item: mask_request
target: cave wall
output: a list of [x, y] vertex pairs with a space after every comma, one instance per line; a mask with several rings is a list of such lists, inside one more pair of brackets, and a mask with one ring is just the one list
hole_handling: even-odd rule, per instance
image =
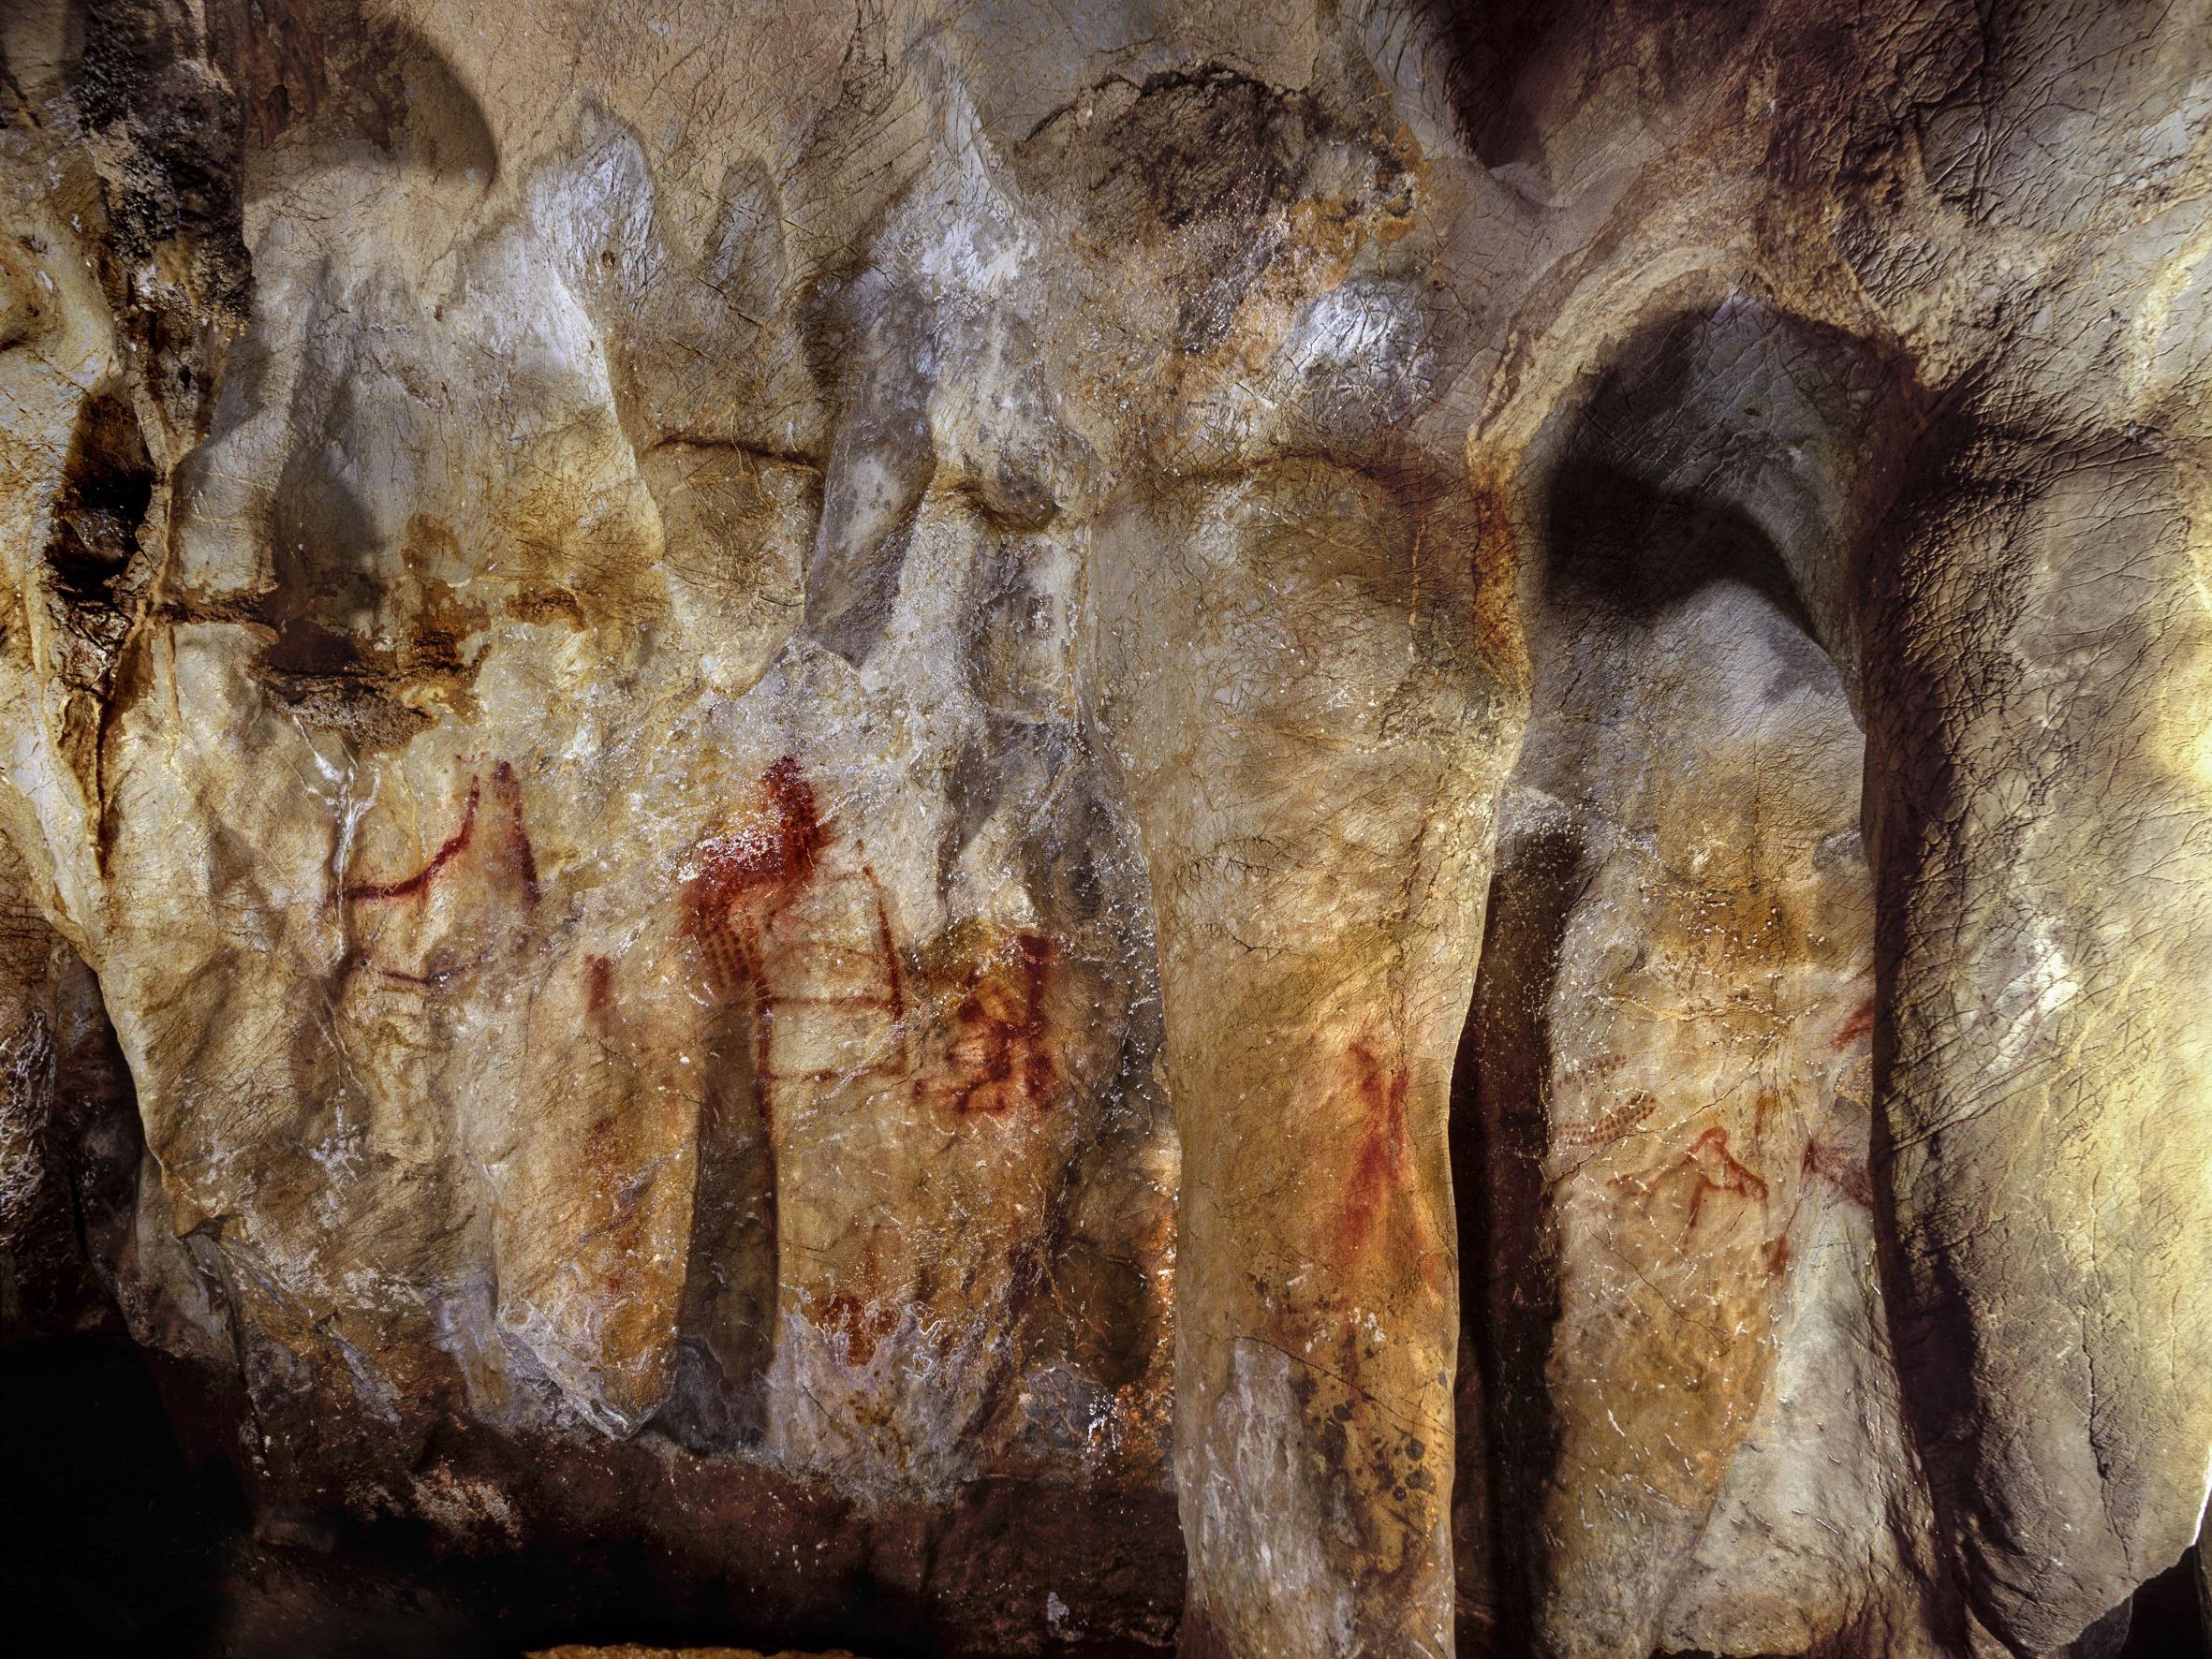
[[584, 6], [394, 0], [29, 0], [7, 12], [1, 258], [0, 1300], [13, 1334], [104, 1333], [154, 1355], [186, 1432], [230, 1465], [264, 1539], [398, 1526], [476, 1562], [641, 1549], [666, 1595], [731, 1633], [976, 1652], [1960, 1654], [2116, 1652], [2131, 1594], [2190, 1549], [2212, 1481], [2212, 1094], [2205, 1089], [2212, 509], [2212, 16], [2202, 4], [1269, 4]]

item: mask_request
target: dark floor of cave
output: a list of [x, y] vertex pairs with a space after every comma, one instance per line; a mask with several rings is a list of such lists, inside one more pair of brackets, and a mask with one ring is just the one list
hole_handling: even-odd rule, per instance
[[[576, 1641], [715, 1644], [800, 1641], [887, 1658], [936, 1656], [945, 1650], [915, 1645], [912, 1622], [894, 1607], [852, 1607], [837, 1628], [802, 1631], [733, 1629], [728, 1612], [678, 1608], [640, 1552], [625, 1547], [486, 1562], [441, 1558], [403, 1529], [337, 1531], [281, 1544], [254, 1536], [236, 1482], [219, 1460], [194, 1468], [184, 1455], [146, 1362], [134, 1351], [89, 1339], [46, 1339], [0, 1348], [0, 1407], [12, 1428], [0, 1453], [1, 1605], [8, 1608], [7, 1652], [31, 1659], [214, 1656], [231, 1659], [508, 1659], [536, 1646]], [[2137, 1594], [2122, 1659], [2212, 1659], [2187, 1562], [2149, 1580]]]
[[[948, 1651], [929, 1644], [911, 1608], [891, 1603], [848, 1606], [833, 1626], [747, 1628], [741, 1609], [686, 1605], [643, 1549], [629, 1542], [480, 1560], [438, 1555], [412, 1525], [303, 1527], [282, 1542], [256, 1536], [236, 1481], [220, 1459], [188, 1463], [146, 1361], [132, 1349], [88, 1339], [43, 1339], [0, 1345], [0, 1408], [14, 1426], [0, 1452], [0, 1606], [7, 1609], [0, 1652], [40, 1659], [509, 1659], [534, 1648], [570, 1643], [848, 1648], [872, 1659], [930, 1659]], [[1071, 1659], [1140, 1659], [1150, 1648], [1067, 1647]]]

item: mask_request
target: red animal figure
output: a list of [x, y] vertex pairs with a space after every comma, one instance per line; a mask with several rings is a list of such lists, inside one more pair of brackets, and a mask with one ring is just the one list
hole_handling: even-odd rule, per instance
[[795, 757], [785, 756], [761, 775], [755, 812], [700, 843], [685, 898], [688, 931], [705, 958], [713, 989], [725, 997], [750, 992], [757, 1011], [757, 1071], [763, 1081], [829, 1080], [854, 1076], [903, 1075], [905, 995], [898, 954], [879, 884], [867, 865], [840, 867], [813, 787]]
[[1663, 1201], [1681, 1216], [1681, 1236], [1686, 1237], [1696, 1229], [1712, 1195], [1763, 1203], [1769, 1192], [1763, 1180], [1732, 1155], [1728, 1130], [1716, 1125], [1703, 1131], [1686, 1151], [1650, 1175], [1615, 1177], [1610, 1185], [1634, 1187], [1639, 1207], [1656, 1221], [1655, 1209]]

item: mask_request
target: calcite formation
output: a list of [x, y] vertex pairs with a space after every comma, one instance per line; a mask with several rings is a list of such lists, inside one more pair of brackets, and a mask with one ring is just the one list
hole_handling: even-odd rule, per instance
[[2212, 1485], [2212, 19], [2205, 1], [1442, 0], [793, 0], [773, 7], [463, 0], [26, 0], [6, 11], [0, 298], [0, 1288], [15, 1331], [128, 1333], [232, 1467], [269, 1541], [401, 1526], [483, 1562], [633, 1547], [729, 1639], [995, 1653], [1152, 1651], [1239, 1659], [1687, 1652], [1936, 1659], [2117, 1652], [2135, 1590], [2191, 1549]]

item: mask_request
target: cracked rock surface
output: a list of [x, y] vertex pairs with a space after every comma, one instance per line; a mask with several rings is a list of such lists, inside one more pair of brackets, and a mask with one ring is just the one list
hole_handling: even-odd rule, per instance
[[[258, 1547], [342, 1561], [368, 1537], [458, 1564], [636, 1583], [698, 1640], [978, 1653], [1965, 1659], [2121, 1652], [2136, 1592], [2192, 1549], [2212, 1474], [2212, 7], [2057, 0], [1153, 1], [587, 6], [524, 0], [22, 0], [0, 24], [0, 1304], [10, 1340], [134, 1344], [191, 1446], [236, 1480]], [[297, 1652], [310, 1593], [263, 1565], [223, 1652]]]

